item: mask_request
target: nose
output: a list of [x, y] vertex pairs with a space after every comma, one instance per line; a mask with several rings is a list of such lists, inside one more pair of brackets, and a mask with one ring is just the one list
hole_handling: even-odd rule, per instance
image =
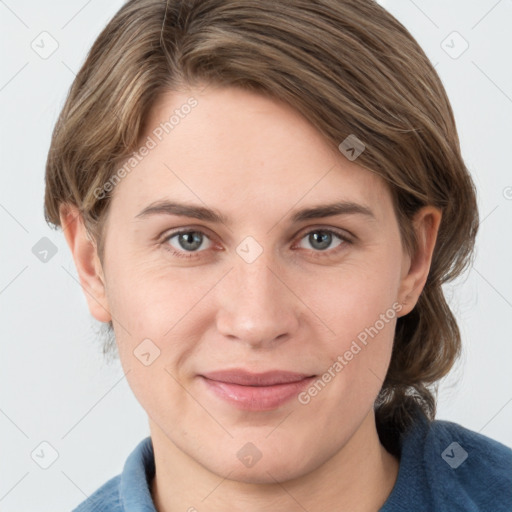
[[218, 303], [217, 328], [220, 334], [256, 348], [268, 348], [293, 337], [298, 327], [301, 303], [293, 292], [293, 286], [286, 282], [286, 275], [265, 252], [254, 261], [249, 264], [241, 258], [235, 261], [234, 267], [220, 284], [217, 291]]

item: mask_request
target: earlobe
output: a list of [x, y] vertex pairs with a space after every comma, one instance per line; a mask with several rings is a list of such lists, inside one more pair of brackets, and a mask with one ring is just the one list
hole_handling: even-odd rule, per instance
[[62, 229], [73, 257], [81, 285], [87, 301], [89, 309], [94, 318], [101, 322], [108, 322], [112, 320], [107, 300], [105, 282], [103, 271], [100, 260], [97, 253], [96, 243], [89, 234], [86, 229], [81, 215], [77, 207], [73, 205], [60, 205], [60, 217]]
[[429, 273], [442, 215], [441, 210], [432, 206], [426, 206], [418, 211], [413, 222], [417, 241], [417, 252], [405, 261], [402, 273], [402, 279], [400, 287], [399, 298], [402, 308], [400, 316], [404, 316], [413, 310], [419, 298], [427, 280]]

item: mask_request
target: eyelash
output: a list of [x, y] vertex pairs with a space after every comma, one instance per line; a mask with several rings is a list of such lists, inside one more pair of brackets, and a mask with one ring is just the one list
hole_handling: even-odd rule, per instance
[[[347, 244], [351, 245], [353, 242], [350, 238], [335, 230], [326, 228], [316, 228], [304, 233], [304, 235], [300, 237], [299, 241], [311, 234], [317, 232], [327, 233], [333, 235], [345, 243], [342, 243], [334, 249], [322, 251], [318, 250], [313, 250], [311, 255], [315, 258], [336, 255]], [[189, 259], [195, 258], [201, 251], [190, 252], [182, 251], [177, 251], [168, 244], [169, 240], [178, 235], [185, 233], [199, 233], [209, 238], [207, 234], [200, 230], [190, 229], [185, 229], [176, 231], [169, 234], [163, 239], [161, 243], [167, 251], [171, 252], [172, 255], [180, 258]]]

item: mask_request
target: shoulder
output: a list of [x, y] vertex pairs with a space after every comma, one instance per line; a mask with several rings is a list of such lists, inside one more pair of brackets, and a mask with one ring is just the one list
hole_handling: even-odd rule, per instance
[[455, 498], [463, 510], [491, 510], [498, 512], [512, 509], [512, 449], [490, 438], [449, 421], [437, 420], [430, 423], [426, 433], [423, 453], [431, 489], [437, 501], [446, 503]]
[[150, 486], [155, 473], [154, 454], [151, 438], [147, 437], [139, 443], [127, 458], [122, 473], [110, 479], [71, 512], [125, 512], [135, 510], [139, 512], [156, 512], [152, 500]]
[[400, 435], [400, 463], [398, 477], [393, 489], [380, 512], [440, 511], [459, 512], [510, 512], [512, 508], [512, 449], [492, 439], [452, 422], [441, 420], [430, 421], [420, 412], [406, 431]]
[[442, 457], [451, 469], [464, 468], [487, 468], [490, 473], [504, 474], [511, 479], [512, 459], [512, 449], [497, 441], [477, 432], [468, 429], [456, 423], [443, 420], [435, 420], [429, 424], [426, 437], [426, 446], [439, 449], [443, 447]]
[[117, 475], [109, 480], [99, 488], [90, 496], [71, 512], [121, 512], [123, 509], [121, 505], [119, 490], [121, 478], [121, 475]]

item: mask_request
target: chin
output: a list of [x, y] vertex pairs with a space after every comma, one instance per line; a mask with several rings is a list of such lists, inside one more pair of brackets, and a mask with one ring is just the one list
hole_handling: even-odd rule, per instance
[[294, 479], [301, 476], [301, 472], [296, 469], [298, 469], [292, 461], [288, 467], [283, 467], [282, 462], [274, 464], [268, 464], [264, 465], [261, 460], [256, 466], [251, 468], [235, 467], [229, 475], [228, 479], [237, 482], [249, 484], [274, 484], [277, 482], [283, 482]]
[[[240, 456], [236, 455], [234, 461], [232, 458], [219, 460], [215, 461], [214, 465], [210, 464], [206, 464], [209, 470], [232, 481], [250, 484], [273, 484], [298, 478], [310, 471], [314, 470], [314, 464], [312, 460], [308, 462], [305, 456], [284, 458], [280, 454], [273, 453], [266, 455], [261, 453], [261, 458], [252, 460], [248, 457]], [[251, 448], [244, 448], [248, 452]]]

